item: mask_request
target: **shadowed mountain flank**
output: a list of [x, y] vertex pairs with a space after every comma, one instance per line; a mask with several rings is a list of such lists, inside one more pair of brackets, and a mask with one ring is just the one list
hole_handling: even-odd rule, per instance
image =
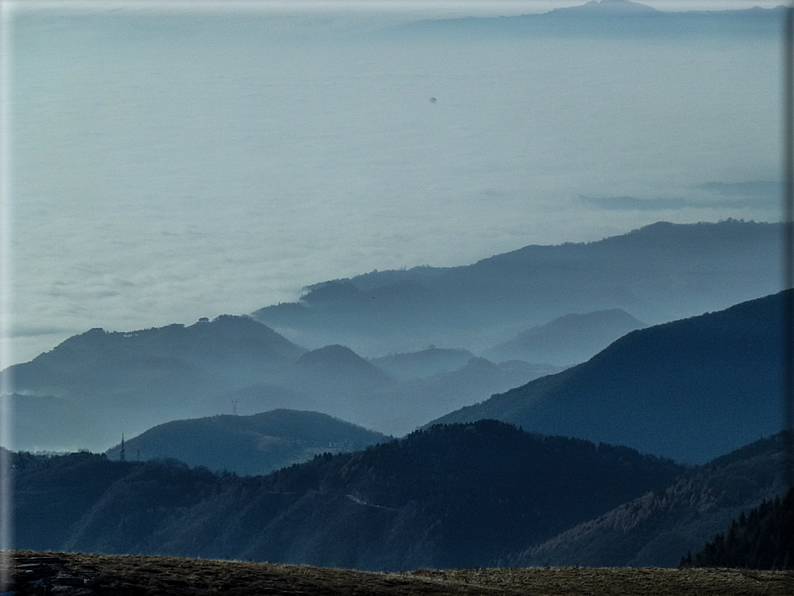
[[552, 376], [548, 376], [440, 418], [437, 422], [463, 422], [486, 418], [500, 419], [534, 431], [629, 445], [640, 450], [690, 462], [702, 462], [779, 430], [782, 384], [782, 325], [784, 293], [740, 304], [725, 310], [631, 332], [586, 362]]
[[751, 444], [684, 474], [664, 490], [651, 492], [622, 505], [595, 519], [578, 525], [547, 541], [532, 547], [511, 559], [511, 564], [519, 566], [552, 565], [582, 565], [598, 567], [641, 566], [675, 567], [687, 552], [694, 553], [702, 549], [705, 541], [727, 527], [732, 519], [739, 518], [741, 514], [767, 500], [771, 501], [786, 490], [783, 476], [784, 436], [779, 434]]
[[[473, 424], [440, 426], [352, 453], [320, 455], [311, 461], [259, 477], [219, 475], [172, 461], [120, 462], [87, 453], [53, 457], [16, 454], [15, 511], [19, 548], [124, 553], [168, 554], [194, 557], [251, 559], [365, 569], [403, 569], [494, 565], [498, 559], [611, 509], [654, 488], [666, 487], [684, 467], [625, 448], [569, 439], [532, 435], [493, 420]], [[63, 507], [42, 513], [54, 499], [67, 503]]]

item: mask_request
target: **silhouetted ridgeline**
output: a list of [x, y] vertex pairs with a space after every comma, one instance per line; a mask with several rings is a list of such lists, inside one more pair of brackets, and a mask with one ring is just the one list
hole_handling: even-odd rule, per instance
[[648, 453], [660, 454], [682, 461], [703, 462], [779, 431], [782, 388], [782, 325], [784, 292], [715, 312], [631, 332], [586, 362], [552, 376], [544, 377], [470, 407], [466, 407], [435, 420], [442, 423], [463, 422], [486, 418], [503, 420], [534, 431], [627, 445]]
[[[313, 286], [300, 304], [263, 309], [256, 315], [286, 327], [315, 342], [328, 335], [322, 347], [309, 351], [249, 317], [222, 316], [212, 321], [122, 333], [95, 329], [71, 338], [31, 361], [12, 367], [17, 393], [13, 396], [15, 433], [23, 450], [104, 450], [124, 436], [132, 437], [167, 421], [234, 413], [249, 414], [282, 408], [321, 412], [386, 434], [401, 435], [446, 414], [522, 385], [556, 369], [533, 362], [469, 360], [461, 364], [473, 342], [489, 349], [537, 323], [557, 330], [608, 316], [609, 324], [566, 335], [577, 349], [551, 343], [548, 333], [525, 354], [501, 354], [499, 358], [552, 356], [559, 362], [571, 363], [592, 353], [638, 322], [626, 310], [648, 322], [721, 307], [778, 287], [779, 225], [729, 221], [716, 224], [677, 225], [661, 223], [594, 243], [527, 247], [464, 267], [380, 272]], [[475, 418], [499, 418], [541, 432], [630, 445], [643, 451], [700, 462], [778, 430], [768, 424], [778, 408], [763, 401], [776, 394], [774, 363], [765, 331], [740, 330], [740, 321], [731, 327], [738, 335], [695, 331], [655, 346], [642, 342], [620, 354], [620, 345], [668, 332], [656, 329], [624, 337], [586, 365], [520, 390], [535, 396], [502, 410], [477, 408]], [[406, 342], [415, 354], [366, 360], [352, 350], [356, 343], [372, 349], [372, 338], [382, 343], [380, 353], [399, 353]], [[442, 351], [424, 348], [431, 342], [459, 347]], [[750, 420], [740, 428], [726, 427], [727, 420]], [[376, 366], [378, 361], [395, 370], [399, 380]], [[743, 339], [760, 342], [757, 351], [742, 343]], [[525, 415], [528, 404], [544, 417]], [[419, 371], [430, 372], [430, 377], [413, 379]], [[734, 358], [745, 345], [747, 358]], [[753, 416], [745, 416], [742, 407], [752, 408]], [[686, 443], [701, 440], [706, 447]]]
[[279, 409], [315, 411], [394, 435], [404, 434], [445, 413], [559, 369], [516, 362], [499, 365], [476, 359], [464, 350], [429, 350], [390, 361], [412, 361], [414, 370], [432, 374], [430, 378], [399, 381], [348, 348], [337, 344], [307, 351], [249, 317], [220, 316], [216, 320], [122, 333], [95, 329], [73, 337], [31, 361], [11, 367], [17, 392], [13, 397], [15, 434], [20, 448], [33, 451], [90, 449], [102, 451], [117, 443], [123, 433], [128, 439], [166, 422], [224, 414], [252, 414]]
[[737, 303], [779, 291], [781, 225], [730, 220], [718, 223], [676, 224], [661, 222], [624, 234], [589, 243], [569, 243], [553, 246], [529, 246], [466, 266], [447, 268], [417, 267], [405, 270], [377, 271], [356, 277], [313, 284], [299, 302], [263, 307], [251, 316], [311, 348], [339, 342], [364, 355], [414, 351], [432, 344], [462, 347], [478, 353], [513, 338], [518, 332], [569, 314], [620, 308], [645, 323], [654, 324], [722, 309]]
[[165, 554], [212, 558], [226, 557], [370, 569], [484, 566], [651, 490], [667, 485], [684, 469], [673, 462], [639, 454], [634, 450], [577, 440], [531, 435], [497, 421], [483, 421], [466, 425], [440, 426], [352, 454], [328, 455], [259, 478], [220, 475], [174, 462], [118, 462], [85, 452], [55, 458], [16, 453], [15, 511], [18, 549]]
[[573, 365], [587, 360], [616, 340], [630, 332], [647, 326], [619, 308], [583, 314], [569, 314], [542, 325], [522, 332], [512, 339], [484, 352], [484, 356], [498, 362], [517, 359], [532, 362], [542, 362], [563, 365]]
[[[280, 409], [247, 416], [223, 415], [204, 418], [174, 421], [159, 425], [125, 442], [125, 457], [132, 460], [147, 460], [173, 458], [184, 462], [191, 466], [203, 466], [218, 472], [225, 471], [248, 475], [261, 475], [297, 463], [308, 461], [318, 454], [360, 450], [371, 444], [388, 441], [389, 437], [320, 413]], [[113, 460], [121, 457], [121, 444], [105, 452]]]

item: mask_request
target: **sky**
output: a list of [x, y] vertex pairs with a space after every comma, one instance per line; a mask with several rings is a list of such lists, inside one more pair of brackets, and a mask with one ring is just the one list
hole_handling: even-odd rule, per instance
[[[3, 216], [6, 300], [12, 317], [5, 363], [27, 361], [71, 336], [97, 326], [121, 332], [250, 311], [298, 298], [304, 286], [325, 280], [398, 267], [462, 265], [530, 244], [593, 241], [661, 220], [684, 223], [732, 218], [779, 220], [781, 61], [779, 39], [717, 35], [674, 39], [485, 36], [398, 34], [402, 23], [430, 17], [532, 13], [582, 2], [427, 2], [329, 3], [146, 3], [33, 3], [4, 16], [12, 37], [3, 54], [5, 184]], [[645, 3], [661, 10], [774, 6], [776, 2], [650, 0]]]

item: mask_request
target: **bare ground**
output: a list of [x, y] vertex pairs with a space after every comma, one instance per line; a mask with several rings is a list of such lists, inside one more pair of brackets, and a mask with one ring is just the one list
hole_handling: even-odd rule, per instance
[[146, 556], [127, 556], [19, 551], [6, 554], [4, 566], [11, 585], [0, 586], [0, 593], [11, 593], [17, 596], [59, 594], [63, 596], [179, 596], [211, 594], [246, 596], [265, 594], [313, 596], [356, 595], [391, 596], [456, 594], [566, 596], [593, 594], [611, 596], [637, 595], [694, 596], [794, 595], [794, 572], [737, 570], [733, 569], [585, 568], [470, 569], [454, 570], [420, 570], [404, 573], [377, 573], [303, 566]]

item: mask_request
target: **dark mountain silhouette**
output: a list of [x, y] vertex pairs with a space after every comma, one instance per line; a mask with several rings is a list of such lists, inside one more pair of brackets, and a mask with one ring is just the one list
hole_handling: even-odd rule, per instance
[[[248, 416], [223, 415], [206, 418], [174, 421], [159, 425], [125, 442], [125, 452], [127, 459], [144, 460], [173, 458], [184, 462], [191, 466], [204, 466], [215, 471], [226, 471], [249, 475], [260, 475], [294, 464], [310, 460], [315, 456], [326, 452], [335, 453], [360, 450], [369, 445], [388, 440], [386, 436], [320, 413], [281, 409]], [[120, 459], [121, 444], [105, 452], [112, 459]]]
[[27, 370], [41, 367], [51, 374], [57, 372], [67, 377], [87, 373], [98, 378], [108, 378], [112, 375], [135, 374], [140, 369], [136, 364], [143, 358], [147, 366], [158, 366], [165, 371], [190, 367], [228, 371], [230, 364], [235, 366], [235, 373], [251, 375], [263, 367], [274, 368], [289, 362], [306, 352], [269, 328], [247, 317], [224, 315], [212, 321], [200, 322], [187, 327], [178, 324], [126, 333], [110, 332], [97, 328], [68, 339], [54, 349], [15, 369], [15, 376], [28, 387], [36, 388], [36, 374], [27, 375]]
[[679, 563], [683, 554], [701, 549], [704, 542], [726, 527], [731, 519], [767, 500], [772, 500], [786, 489], [783, 477], [784, 446], [783, 435], [779, 434], [756, 442], [684, 474], [664, 490], [651, 492], [618, 507], [597, 518], [576, 526], [541, 544], [536, 545], [509, 559], [511, 565], [520, 566], [550, 565], [557, 566], [577, 565], [603, 567], [628, 566], [650, 566], [673, 567]]
[[524, 331], [511, 340], [486, 351], [483, 355], [493, 361], [522, 360], [530, 362], [544, 362], [559, 365], [571, 365], [587, 360], [620, 337], [645, 325], [621, 309], [612, 309], [584, 314], [569, 314], [554, 320], [547, 324]]
[[517, 332], [571, 314], [620, 308], [647, 323], [656, 324], [713, 311], [779, 290], [781, 225], [729, 220], [715, 224], [673, 224], [662, 222], [597, 242], [548, 246], [531, 246], [485, 259], [471, 265], [451, 268], [417, 267], [413, 269], [375, 272], [343, 280], [334, 280], [310, 286], [298, 302], [266, 307], [251, 315], [288, 337], [300, 337], [301, 343], [313, 348], [340, 342], [364, 356], [414, 351], [431, 343], [465, 348], [476, 354], [515, 337]]
[[621, 447], [529, 434], [499, 422], [483, 421], [468, 425], [439, 426], [351, 454], [331, 454], [260, 477], [220, 475], [172, 461], [115, 462], [89, 452], [53, 457], [16, 454], [15, 496], [16, 548], [93, 552], [170, 554], [194, 557], [247, 559], [369, 569], [482, 566], [610, 509], [649, 490], [669, 484], [683, 467]]
[[31, 361], [13, 367], [15, 383], [27, 391], [42, 393], [51, 390], [57, 395], [66, 397], [84, 392], [89, 383], [111, 388], [132, 386], [138, 389], [142, 383], [168, 383], [176, 377], [182, 383], [182, 376], [187, 373], [200, 377], [216, 373], [243, 381], [257, 378], [265, 370], [273, 371], [307, 352], [265, 326], [247, 317], [221, 316], [211, 322], [201, 322], [188, 327], [177, 325], [123, 333], [94, 329], [68, 339], [49, 352], [42, 354]]
[[794, 569], [794, 489], [790, 489], [785, 496], [763, 501], [760, 505], [746, 513], [742, 512], [738, 518], [733, 520], [726, 531], [720, 533], [693, 557], [690, 551], [681, 561], [680, 567], [721, 567], [763, 569]]
[[552, 376], [544, 377], [475, 405], [450, 413], [436, 421], [447, 423], [492, 418], [516, 424], [533, 431], [629, 445], [642, 451], [691, 462], [702, 462], [779, 430], [782, 393], [782, 331], [784, 292], [740, 304], [725, 310], [631, 332], [586, 362]]

